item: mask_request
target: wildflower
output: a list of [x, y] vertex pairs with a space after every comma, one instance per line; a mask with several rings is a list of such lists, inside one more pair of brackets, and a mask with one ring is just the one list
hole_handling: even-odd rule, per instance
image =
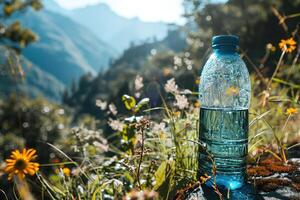
[[141, 120], [142, 118], [143, 120], [143, 116], [130, 116], [132, 117], [125, 118], [124, 121], [127, 122], [132, 123], [137, 122], [138, 124]]
[[176, 117], [180, 117], [181, 113], [180, 111], [176, 111], [178, 112], [173, 112], [173, 115]]
[[122, 191], [123, 184], [120, 180], [114, 179], [113, 179], [112, 183], [113, 181], [113, 185], [114, 189], [120, 192]]
[[192, 94], [192, 91], [187, 89], [184, 90], [179, 93], [182, 94], [186, 94], [184, 95], [191, 94]]
[[144, 86], [143, 81], [143, 77], [142, 77], [138, 75], [137, 75], [135, 79], [135, 90], [137, 91], [141, 90]]
[[155, 123], [152, 129], [153, 132], [156, 133], [165, 132], [166, 124], [163, 122], [159, 123], [160, 124], [156, 123]]
[[291, 115], [299, 113], [298, 112], [297, 108], [296, 108], [291, 107], [287, 109], [286, 114]]
[[112, 103], [110, 104], [109, 105], [109, 110], [113, 115], [117, 115], [118, 112], [116, 106]]
[[274, 46], [270, 43], [269, 43], [266, 45], [266, 49], [272, 52], [275, 52], [276, 51], [276, 47]]
[[131, 200], [135, 199], [144, 200], [153, 200], [158, 199], [158, 194], [156, 192], [152, 191], [145, 190], [143, 191], [137, 191], [133, 190], [124, 197], [123, 196], [123, 200]]
[[270, 95], [270, 94], [266, 89], [264, 92], [263, 90], [261, 103], [263, 107], [267, 105]]
[[211, 176], [210, 176], [206, 174], [205, 174], [201, 176], [200, 177], [200, 184], [203, 184], [206, 183], [210, 178], [211, 180]]
[[97, 99], [96, 102], [96, 106], [100, 108], [101, 110], [105, 110], [107, 107], [107, 102], [105, 101], [103, 101], [99, 99]]
[[229, 95], [235, 96], [239, 94], [239, 88], [238, 88], [234, 86], [230, 86], [226, 91], [226, 94]]
[[177, 68], [182, 66], [183, 65], [182, 58], [178, 56], [174, 56], [173, 60], [174, 58], [174, 66]]
[[194, 104], [194, 106], [195, 108], [199, 108], [200, 106], [200, 101], [196, 101]]
[[77, 189], [81, 194], [85, 194], [83, 193], [85, 192], [82, 186], [80, 184], [79, 186], [78, 184]]
[[279, 47], [280, 47], [282, 51], [286, 51], [286, 52], [290, 53], [296, 49], [296, 44], [297, 44], [295, 40], [292, 37], [286, 40], [282, 39], [280, 43], [279, 42]]
[[103, 152], [107, 152], [109, 148], [110, 147], [106, 144], [108, 143], [101, 143], [97, 141], [95, 141], [93, 142], [93, 146], [94, 146], [98, 148]]
[[69, 168], [65, 167], [62, 169], [63, 174], [68, 177], [70, 176], [71, 172], [71, 170]]
[[198, 85], [200, 84], [200, 78], [198, 78], [195, 80], [195, 84]]
[[178, 92], [178, 87], [176, 83], [174, 78], [173, 78], [169, 80], [168, 80], [166, 84], [165, 83], [165, 88], [166, 92], [170, 93], [174, 93], [177, 94]]
[[33, 162], [31, 161], [33, 160], [37, 157], [35, 149], [31, 149], [27, 150], [28, 149], [23, 149], [22, 153], [18, 150], [13, 150], [10, 156], [10, 159], [6, 159], [6, 168], [5, 166], [4, 172], [8, 174], [8, 180], [11, 180], [16, 174], [20, 179], [24, 179], [26, 174], [28, 174], [32, 176], [39, 170], [39, 163]]
[[163, 69], [163, 76], [166, 76], [164, 77], [168, 76], [172, 73], [171, 69], [166, 67], [166, 68]]
[[109, 122], [108, 123], [111, 128], [116, 131], [122, 131], [123, 129], [124, 124], [120, 121], [118, 120], [109, 119]]
[[189, 104], [187, 99], [186, 96], [182, 95], [175, 95], [176, 103], [174, 105], [178, 107], [178, 108], [182, 110], [182, 109], [187, 108], [188, 108]]

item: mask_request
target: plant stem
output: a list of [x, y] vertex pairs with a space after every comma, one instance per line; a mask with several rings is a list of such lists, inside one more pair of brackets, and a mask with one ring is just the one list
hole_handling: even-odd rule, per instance
[[141, 131], [142, 137], [141, 152], [139, 161], [138, 165], [137, 174], [137, 179], [139, 186], [140, 191], [142, 188], [141, 189], [140, 176], [141, 166], [143, 158], [144, 150], [144, 132], [143, 130]]
[[286, 52], [286, 47], [284, 51], [282, 51], [282, 53], [278, 62], [275, 70], [273, 74], [272, 75], [272, 76], [267, 85], [267, 90], [271, 89], [270, 88], [270, 84], [271, 85], [273, 79], [277, 73], [282, 62], [284, 56]]

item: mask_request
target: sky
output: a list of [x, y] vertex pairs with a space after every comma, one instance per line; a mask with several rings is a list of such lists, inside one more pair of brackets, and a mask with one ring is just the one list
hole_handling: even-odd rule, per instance
[[183, 0], [56, 0], [61, 6], [67, 9], [71, 9], [81, 7], [88, 5], [92, 5], [100, 2], [108, 4], [111, 8], [113, 10], [117, 13], [122, 16], [131, 18], [134, 17], [138, 17], [144, 21], [156, 21], [171, 22], [175, 22], [179, 23], [182, 21], [181, 14], [183, 13], [183, 9], [182, 4]]

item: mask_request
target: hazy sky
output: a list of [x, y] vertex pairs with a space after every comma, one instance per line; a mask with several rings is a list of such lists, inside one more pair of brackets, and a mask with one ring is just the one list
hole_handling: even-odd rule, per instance
[[99, 2], [103, 2], [108, 4], [112, 9], [120, 15], [127, 17], [133, 17], [137, 16], [145, 21], [154, 21], [175, 22], [179, 22], [183, 12], [182, 3], [183, 0], [56, 0], [59, 4], [65, 8], [70, 9], [84, 6], [90, 4], [95, 4]]

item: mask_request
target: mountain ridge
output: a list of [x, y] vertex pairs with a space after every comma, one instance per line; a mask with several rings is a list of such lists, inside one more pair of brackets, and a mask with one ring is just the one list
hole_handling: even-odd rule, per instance
[[[99, 3], [95, 5], [90, 5], [80, 8], [74, 9], [69, 12], [70, 17], [74, 20], [88, 28], [104, 41], [111, 44], [115, 48], [120, 51], [123, 51], [129, 47], [132, 42], [136, 43], [145, 41], [147, 39], [155, 37], [160, 40], [167, 36], [168, 26], [166, 23], [160, 22], [147, 22], [143, 21], [137, 17], [129, 18], [124, 17], [118, 14], [111, 9], [107, 4], [103, 3]], [[99, 19], [97, 20], [89, 20], [91, 19]]]

